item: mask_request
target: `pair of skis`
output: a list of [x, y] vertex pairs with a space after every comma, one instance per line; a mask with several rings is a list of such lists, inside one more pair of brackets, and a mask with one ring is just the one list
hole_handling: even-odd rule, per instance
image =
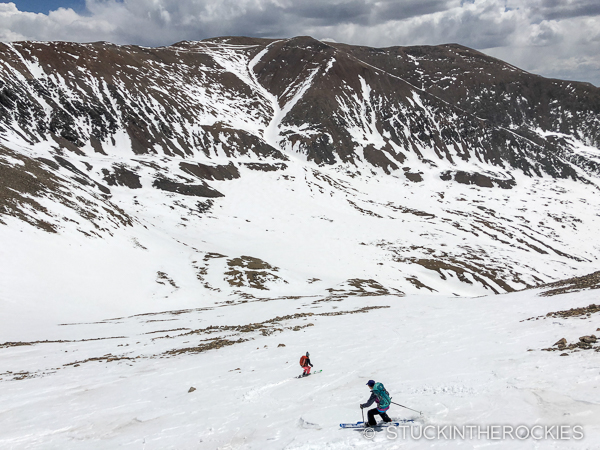
[[383, 428], [393, 426], [400, 426], [400, 424], [414, 423], [415, 421], [412, 419], [402, 419], [398, 421], [386, 422], [381, 422], [376, 425], [371, 427], [364, 422], [350, 423], [344, 423], [340, 424], [340, 427], [345, 429], [348, 428], [354, 429], [359, 428], [359, 429], [364, 428]]
[[306, 377], [311, 375], [314, 374], [320, 373], [323, 371], [321, 370], [317, 370], [313, 372], [312, 372], [305, 376], [302, 374], [294, 378], [306, 378]]

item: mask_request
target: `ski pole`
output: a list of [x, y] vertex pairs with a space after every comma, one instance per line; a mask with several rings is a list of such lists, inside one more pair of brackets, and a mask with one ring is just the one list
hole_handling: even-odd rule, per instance
[[393, 402], [389, 402], [391, 403], [404, 408], [407, 409], [417, 412], [421, 415], [422, 415], [422, 412], [415, 410], [411, 408], [405, 407], [407, 406], [401, 405], [400, 404]]
[[363, 418], [363, 424], [365, 423], [364, 418], [364, 410], [361, 406], [362, 420]]

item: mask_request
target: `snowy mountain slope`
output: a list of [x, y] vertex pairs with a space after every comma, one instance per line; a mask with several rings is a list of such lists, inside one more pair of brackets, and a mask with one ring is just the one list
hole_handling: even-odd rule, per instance
[[[415, 448], [470, 448], [481, 445], [517, 448], [595, 448], [600, 440], [597, 353], [593, 349], [572, 352], [566, 357], [542, 350], [562, 338], [572, 341], [594, 332], [600, 325], [597, 312], [588, 317], [554, 317], [526, 320], [555, 311], [587, 305], [597, 297], [593, 290], [540, 298], [538, 290], [475, 299], [422, 296], [347, 297], [331, 302], [319, 297], [260, 301], [99, 320], [92, 323], [73, 323], [65, 311], [66, 323], [43, 332], [22, 328], [19, 341], [0, 345], [2, 354], [0, 443], [3, 448], [112, 448], [123, 446], [148, 449]], [[422, 411], [423, 415], [392, 405], [391, 417], [416, 419], [415, 437], [427, 426], [482, 426], [501, 425], [582, 427], [584, 440], [557, 440], [555, 428], [545, 440], [434, 439], [389, 439], [385, 432], [379, 432], [371, 442], [357, 432], [339, 429], [338, 423], [361, 421], [360, 404], [368, 399], [367, 379], [382, 381], [398, 403]], [[319, 374], [301, 380], [292, 378], [301, 372], [297, 360], [307, 349]]]
[[[598, 115], [598, 90], [589, 84], [544, 78], [530, 74], [502, 61], [458, 44], [437, 46], [394, 47], [383, 49], [373, 49], [366, 47], [351, 47], [352, 53], [362, 60], [405, 79], [415, 85], [477, 116], [527, 136], [537, 127], [575, 136], [589, 145], [598, 145], [599, 122]], [[348, 46], [343, 44], [331, 44], [345, 51]]]
[[[367, 49], [298, 38], [283, 40], [224, 38], [154, 49], [106, 44], [32, 43], [0, 44], [0, 355], [0, 447], [15, 448], [327, 448], [415, 448], [423, 443], [391, 443], [380, 433], [372, 444], [355, 432], [338, 430], [338, 423], [361, 420], [357, 405], [367, 399], [366, 379], [382, 380], [400, 403], [425, 411], [421, 425], [472, 424], [583, 425], [589, 449], [599, 442], [596, 352], [573, 343], [598, 329], [596, 309], [587, 309], [590, 315], [546, 314], [596, 303], [591, 283], [576, 278], [544, 288], [561, 295], [540, 298], [538, 290], [515, 291], [598, 271], [599, 241], [597, 89], [587, 85], [542, 79], [462, 47]], [[298, 357], [308, 349], [322, 374], [296, 381]], [[523, 448], [565, 448], [564, 441], [529, 442]], [[564, 337], [569, 356], [545, 350]], [[468, 446], [474, 443], [438, 442], [434, 446]], [[394, 409], [394, 417], [413, 417], [406, 410]]]
[[[452, 89], [467, 96], [455, 105], [428, 81], [416, 88], [415, 73], [430, 81], [440, 51], [468, 54], [463, 61], [487, 76], [488, 85], [496, 72], [509, 73], [514, 86], [539, 78], [477, 54], [440, 47], [412, 56], [417, 49], [371, 49], [325, 44], [309, 38], [274, 40], [226, 38], [153, 49], [105, 44], [19, 43], [2, 44], [2, 78], [0, 171], [3, 271], [14, 275], [3, 281], [5, 297], [29, 309], [41, 292], [53, 294], [52, 304], [76, 305], [80, 298], [96, 297], [118, 312], [121, 299], [134, 308], [127, 313], [147, 312], [143, 303], [150, 291], [159, 310], [173, 300], [186, 307], [205, 295], [236, 301], [249, 297], [433, 293], [463, 295], [501, 293], [592, 271], [596, 268], [598, 213], [596, 167], [599, 157], [592, 118], [564, 129], [537, 109], [526, 111], [537, 120], [524, 120], [521, 129], [465, 106], [472, 88]], [[559, 94], [593, 118], [594, 87], [550, 82], [554, 99]], [[30, 273], [38, 261], [46, 261], [53, 269], [36, 274], [36, 282], [23, 287], [22, 273]], [[76, 279], [95, 275], [94, 293]], [[128, 260], [127, 276], [120, 270], [120, 259]], [[114, 288], [110, 281], [115, 277], [128, 287]], [[417, 69], [408, 78], [407, 57]], [[88, 257], [101, 251], [107, 260]], [[577, 103], [586, 88], [590, 98]], [[394, 70], [394, 59], [403, 62]]]
[[[563, 133], [591, 146], [597, 142], [598, 90], [588, 85], [546, 82], [506, 64], [463, 49], [454, 53], [454, 60], [461, 59], [462, 78], [449, 77], [442, 91], [434, 82], [421, 89], [414, 76], [429, 80], [449, 63], [438, 56], [439, 51], [454, 52], [445, 47], [433, 48], [421, 66], [409, 65], [395, 54], [424, 51], [399, 48], [388, 50], [329, 45], [307, 37], [273, 41], [239, 38], [180, 43], [170, 47], [151, 49], [102, 43], [82, 45], [66, 43], [17, 43], [3, 45], [1, 114], [4, 131], [18, 134], [31, 143], [47, 140], [76, 153], [112, 152], [124, 147], [137, 154], [159, 154], [189, 157], [202, 153], [214, 157], [219, 150], [229, 157], [248, 153], [285, 159], [277, 149], [301, 155], [320, 164], [349, 163], [360, 166], [365, 163], [393, 171], [406, 167], [406, 158], [416, 158], [412, 165], [449, 165], [455, 170], [462, 160], [483, 164], [482, 170], [498, 170], [500, 181], [508, 175], [501, 170], [519, 168], [529, 174], [547, 173], [561, 178], [578, 176], [573, 164], [564, 162], [569, 147], [543, 133]], [[512, 90], [536, 81], [537, 90], [553, 100], [534, 107], [539, 98], [513, 91], [491, 96], [477, 90], [508, 85]], [[464, 86], [465, 65], [488, 76], [473, 88]], [[507, 71], [513, 76], [495, 86], [495, 74]], [[520, 103], [521, 122], [513, 117], [514, 102]], [[564, 103], [569, 120], [557, 116]], [[488, 110], [503, 111], [510, 105], [509, 111], [490, 116]], [[429, 62], [427, 74], [418, 68]], [[406, 81], [404, 72], [410, 72], [411, 81]], [[444, 92], [452, 92], [453, 97], [444, 98]]]

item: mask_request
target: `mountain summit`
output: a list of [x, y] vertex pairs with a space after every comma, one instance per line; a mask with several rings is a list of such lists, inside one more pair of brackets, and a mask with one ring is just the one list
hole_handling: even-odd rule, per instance
[[[190, 293], [243, 300], [266, 297], [404, 294], [420, 292], [466, 295], [507, 292], [595, 270], [600, 247], [595, 238], [600, 210], [597, 200], [600, 169], [600, 90], [588, 84], [546, 79], [460, 45], [372, 48], [319, 41], [309, 37], [276, 40], [228, 37], [155, 48], [113, 45], [108, 43], [20, 42], [0, 45], [0, 230], [11, 243], [9, 251], [28, 255], [17, 262], [6, 260], [6, 271], [32, 271], [36, 263], [48, 265], [28, 294], [49, 288], [67, 303], [83, 295], [105, 299], [128, 298], [133, 304], [151, 296], [157, 309], [168, 298], [191, 304]], [[77, 284], [67, 295], [55, 286], [92, 273], [94, 289]]]

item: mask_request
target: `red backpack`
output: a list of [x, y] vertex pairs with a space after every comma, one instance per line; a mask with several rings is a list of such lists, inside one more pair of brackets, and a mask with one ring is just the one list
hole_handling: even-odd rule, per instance
[[300, 364], [303, 368], [306, 364], [306, 362], [308, 358], [306, 357], [308, 356], [303, 355], [300, 359]]

